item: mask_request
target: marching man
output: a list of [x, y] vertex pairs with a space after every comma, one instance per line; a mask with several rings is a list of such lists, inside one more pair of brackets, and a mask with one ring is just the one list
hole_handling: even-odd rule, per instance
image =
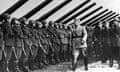
[[75, 19], [74, 24], [75, 22], [75, 26], [74, 26], [72, 38], [73, 38], [73, 56], [72, 69], [75, 70], [76, 69], [78, 60], [81, 55], [83, 56], [84, 62], [85, 70], [88, 70], [88, 63], [87, 50], [87, 35], [88, 37], [87, 33], [86, 26], [82, 25], [81, 26], [79, 21]]

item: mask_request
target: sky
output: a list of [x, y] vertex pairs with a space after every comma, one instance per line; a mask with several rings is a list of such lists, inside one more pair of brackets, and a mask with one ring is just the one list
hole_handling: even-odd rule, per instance
[[[97, 4], [94, 8], [90, 9], [90, 10], [82, 15], [78, 16], [78, 18], [83, 16], [87, 13], [89, 13], [89, 11], [91, 11], [100, 6], [103, 6], [103, 9], [106, 9], [107, 8], [114, 11], [115, 12], [120, 13], [120, 0], [91, 0], [91, 3], [96, 2]], [[18, 18], [29, 12], [30, 10], [34, 8], [38, 5], [42, 3], [42, 2], [46, 0], [30, 0], [27, 2], [17, 10], [10, 16], [15, 17], [17, 17]], [[51, 16], [47, 19], [48, 21], [51, 20], [56, 20], [56, 19], [61, 17], [62, 16], [66, 13], [70, 11], [72, 9], [79, 5], [79, 4], [84, 2], [86, 0], [72, 0], [72, 2], [68, 4], [63, 8], [57, 12], [53, 15]], [[53, 0], [53, 2], [52, 2], [44, 8], [30, 18], [31, 19], [36, 19], [38, 18], [49, 11], [53, 8], [56, 7], [56, 6], [66, 0]], [[0, 13], [1, 13], [3, 12], [19, 0], [0, 0]], [[88, 4], [85, 6], [90, 5], [90, 3]], [[74, 12], [73, 16], [75, 14]], [[76, 12], [77, 13], [79, 10]]]

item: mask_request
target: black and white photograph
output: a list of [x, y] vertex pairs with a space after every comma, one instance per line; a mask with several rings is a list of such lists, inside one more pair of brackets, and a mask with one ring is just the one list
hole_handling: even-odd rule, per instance
[[120, 0], [0, 0], [0, 72], [120, 72]]

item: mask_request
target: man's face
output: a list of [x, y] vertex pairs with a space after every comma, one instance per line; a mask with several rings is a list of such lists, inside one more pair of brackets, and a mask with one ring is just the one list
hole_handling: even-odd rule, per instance
[[39, 24], [39, 28], [42, 28], [43, 25], [41, 24]]
[[100, 26], [98, 27], [102, 29], [102, 23], [100, 22], [98, 26]]

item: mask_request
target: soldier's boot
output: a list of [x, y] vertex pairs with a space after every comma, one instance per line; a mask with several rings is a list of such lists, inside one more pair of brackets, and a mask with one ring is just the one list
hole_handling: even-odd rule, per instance
[[114, 59], [110, 58], [109, 63], [109, 67], [113, 67], [113, 60]]
[[117, 69], [120, 70], [120, 65], [119, 63]]
[[33, 70], [38, 69], [38, 65], [35, 65], [38, 63], [35, 63], [33, 59], [30, 59], [28, 62], [28, 67], [31, 71], [35, 71]]
[[47, 67], [49, 65], [49, 61], [46, 55], [45, 58], [44, 63]]
[[59, 61], [57, 55], [56, 56], [55, 53], [53, 58], [55, 62], [55, 64], [59, 63]]
[[77, 61], [76, 63], [72, 62], [72, 69], [74, 72], [77, 67]]
[[55, 59], [54, 54], [51, 54], [51, 57], [49, 59], [49, 63], [52, 65], [56, 64], [55, 63]]
[[10, 72], [9, 67], [9, 61], [7, 61], [6, 64], [6, 71], [9, 72]]
[[74, 72], [77, 67], [77, 58], [78, 57], [74, 56], [72, 62], [72, 69]]
[[18, 59], [17, 61], [16, 59], [15, 64], [15, 68], [16, 72], [22, 72], [22, 69], [20, 69], [21, 66]]
[[45, 68], [46, 67], [42, 61], [40, 61], [39, 64], [39, 69]]
[[21, 63], [22, 71], [25, 72], [30, 72], [30, 69], [27, 67], [26, 62], [21, 62], [20, 65]]
[[56, 59], [57, 63], [60, 63], [60, 59], [58, 55], [57, 54]]
[[86, 57], [84, 57], [84, 68], [85, 66], [84, 70], [88, 70], [88, 58]]

